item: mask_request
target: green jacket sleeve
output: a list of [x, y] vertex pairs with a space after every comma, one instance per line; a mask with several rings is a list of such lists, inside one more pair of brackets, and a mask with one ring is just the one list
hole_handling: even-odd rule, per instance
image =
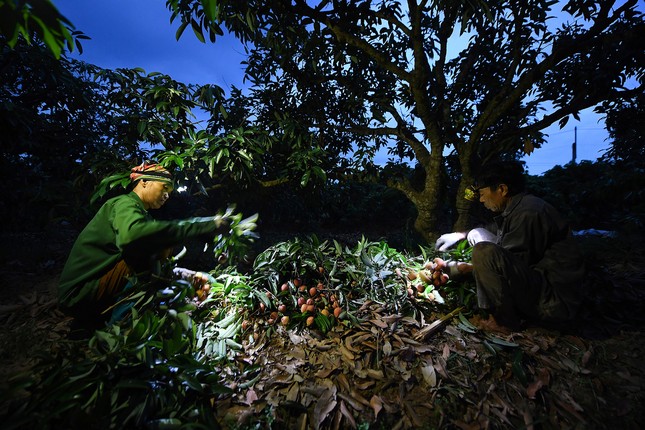
[[217, 231], [214, 218], [195, 218], [178, 221], [156, 221], [147, 212], [138, 196], [132, 192], [112, 199], [105, 203], [80, 234], [73, 246], [60, 278], [59, 285], [59, 299], [61, 304], [67, 307], [77, 305], [81, 307], [84, 300], [93, 298], [97, 290], [98, 280], [123, 258], [136, 273], [149, 270], [156, 254], [165, 249], [178, 244], [189, 238], [213, 236]]
[[116, 238], [116, 245], [121, 251], [125, 258], [142, 255], [148, 256], [164, 249], [175, 245], [187, 239], [202, 236], [214, 236], [216, 232], [216, 225], [213, 217], [193, 218], [176, 221], [161, 221], [152, 219], [135, 195], [130, 199], [123, 199], [116, 202], [112, 209], [111, 222]]

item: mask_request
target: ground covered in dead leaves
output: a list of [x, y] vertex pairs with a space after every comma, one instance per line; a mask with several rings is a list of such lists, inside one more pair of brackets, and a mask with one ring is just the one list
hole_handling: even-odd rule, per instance
[[[503, 428], [578, 429], [645, 429], [645, 349], [641, 339], [645, 301], [645, 279], [640, 252], [631, 252], [629, 260], [621, 257], [597, 270], [598, 278], [590, 280], [590, 297], [580, 321], [566, 327], [552, 328], [529, 327], [520, 332], [508, 334], [484, 332], [457, 315], [433, 334], [426, 330], [440, 315], [427, 316], [428, 321], [387, 314], [376, 303], [366, 303], [358, 316], [364, 321], [357, 326], [339, 325], [327, 334], [307, 330], [288, 331], [281, 327], [246, 346], [231, 363], [221, 363], [221, 376], [234, 393], [213, 400], [213, 406], [224, 428], [273, 428], [277, 429], [350, 428], [396, 429], [411, 428], [446, 428], [469, 429]], [[4, 387], [12, 374], [33, 366], [42, 350], [55, 351], [66, 336], [70, 321], [59, 312], [52, 294], [60, 261], [45, 259], [36, 266], [23, 265], [17, 260], [2, 267], [2, 292], [0, 304], [0, 380]]]
[[[278, 428], [354, 428], [369, 424], [369, 428], [459, 428], [464, 429], [511, 428], [643, 428], [642, 408], [645, 399], [642, 358], [644, 352], [637, 333], [622, 333], [604, 340], [591, 340], [550, 330], [531, 328], [509, 335], [491, 334], [475, 330], [456, 319], [442, 331], [425, 340], [417, 336], [423, 325], [413, 319], [379, 314], [379, 306], [370, 306], [365, 312], [367, 321], [354, 328], [339, 327], [324, 337], [309, 331], [297, 333], [280, 330], [274, 335], [261, 341], [238, 357], [239, 369], [250, 369], [235, 383], [243, 386], [236, 394], [215, 403], [223, 421], [231, 427], [248, 425], [266, 414], [273, 414]], [[231, 380], [241, 375], [231, 372]]]

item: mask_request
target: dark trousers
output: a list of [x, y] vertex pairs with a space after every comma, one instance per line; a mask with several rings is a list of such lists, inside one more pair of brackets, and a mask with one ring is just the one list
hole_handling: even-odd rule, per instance
[[[128, 279], [131, 272], [127, 264], [121, 259], [112, 269], [99, 279], [95, 295], [88, 299], [81, 301], [72, 307], [65, 310], [70, 316], [74, 317], [71, 327], [72, 331], [85, 331], [91, 334], [94, 330], [103, 328], [107, 322], [113, 322], [114, 318], [113, 311], [118, 300], [130, 284]], [[119, 309], [120, 316], [123, 312]]]
[[477, 300], [480, 308], [490, 310], [501, 323], [511, 326], [519, 325], [521, 319], [540, 319], [539, 305], [545, 281], [541, 273], [530, 268], [517, 257], [497, 244], [490, 242], [479, 242], [474, 246], [472, 256], [473, 274], [477, 287]]

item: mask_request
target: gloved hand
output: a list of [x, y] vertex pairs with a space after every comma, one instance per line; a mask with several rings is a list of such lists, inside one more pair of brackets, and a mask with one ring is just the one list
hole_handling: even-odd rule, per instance
[[446, 270], [451, 280], [459, 280], [473, 271], [472, 263], [459, 262], [459, 261], [448, 260], [446, 266]]
[[466, 234], [462, 232], [455, 232], [451, 233], [447, 233], [440, 236], [436, 241], [435, 248], [440, 251], [446, 251], [457, 244], [457, 243], [466, 238]]

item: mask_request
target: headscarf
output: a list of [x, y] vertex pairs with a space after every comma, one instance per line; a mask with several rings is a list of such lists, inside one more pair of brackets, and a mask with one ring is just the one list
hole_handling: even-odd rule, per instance
[[147, 161], [142, 163], [142, 164], [131, 169], [130, 179], [133, 183], [139, 180], [158, 181], [163, 182], [173, 185], [174, 181], [172, 174], [166, 169], [160, 165]]

